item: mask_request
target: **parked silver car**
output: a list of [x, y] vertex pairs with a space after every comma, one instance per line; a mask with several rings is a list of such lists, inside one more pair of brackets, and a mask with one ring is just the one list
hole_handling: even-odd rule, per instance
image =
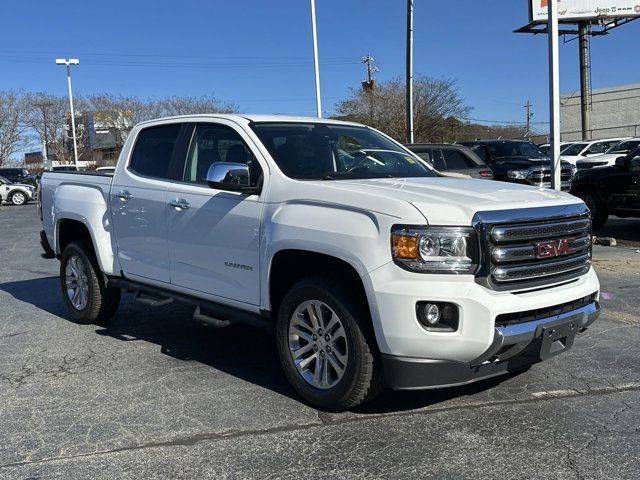
[[16, 205], [23, 205], [28, 202], [36, 199], [36, 190], [32, 185], [13, 183], [5, 178], [0, 176], [0, 202], [10, 202]]

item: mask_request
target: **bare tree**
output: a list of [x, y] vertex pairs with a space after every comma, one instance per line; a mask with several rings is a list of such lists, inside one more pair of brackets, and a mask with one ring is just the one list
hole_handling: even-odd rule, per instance
[[25, 112], [23, 98], [20, 93], [10, 91], [0, 92], [0, 167], [9, 162], [13, 154], [17, 152], [26, 142], [24, 134], [27, 129], [25, 121]]
[[[350, 97], [338, 103], [335, 110], [344, 118], [365, 123], [383, 131], [399, 141], [405, 141], [405, 86], [402, 78], [398, 77], [389, 81], [377, 83], [375, 89], [368, 90], [352, 89]], [[465, 104], [453, 79], [434, 79], [418, 75], [414, 80], [414, 129], [416, 141], [442, 141], [443, 137], [449, 137], [448, 129], [450, 124], [449, 119], [466, 116], [470, 110]]]
[[[69, 118], [69, 105], [67, 97], [59, 97], [42, 92], [26, 94], [24, 98], [26, 113], [25, 117], [27, 126], [37, 135], [40, 142], [47, 138], [47, 149], [49, 157], [64, 164], [73, 163], [74, 157], [71, 128]], [[79, 160], [83, 160], [88, 135], [82, 123], [76, 122], [76, 132], [78, 144], [78, 152]], [[86, 102], [79, 96], [74, 98], [74, 106], [77, 113], [86, 110]]]

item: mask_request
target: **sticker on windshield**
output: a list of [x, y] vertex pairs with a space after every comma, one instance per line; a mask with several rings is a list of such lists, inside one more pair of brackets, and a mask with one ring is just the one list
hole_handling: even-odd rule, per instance
[[415, 159], [413, 159], [413, 158], [409, 156], [404, 156], [405, 160], [408, 160], [406, 161], [412, 164], [415, 163]]

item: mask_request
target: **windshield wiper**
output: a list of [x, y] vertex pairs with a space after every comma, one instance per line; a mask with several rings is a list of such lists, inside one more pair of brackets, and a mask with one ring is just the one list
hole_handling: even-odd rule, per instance
[[330, 175], [324, 175], [326, 176], [322, 177], [322, 180], [336, 180], [336, 178]]

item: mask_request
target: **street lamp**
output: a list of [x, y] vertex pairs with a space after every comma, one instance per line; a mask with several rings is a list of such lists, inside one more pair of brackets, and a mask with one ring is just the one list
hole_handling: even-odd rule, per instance
[[316, 21], [315, 0], [310, 0], [311, 19], [312, 29], [313, 57], [314, 65], [315, 85], [317, 117], [322, 119], [322, 113], [320, 89], [320, 81], [318, 59], [317, 32]]
[[79, 59], [69, 58], [70, 59], [59, 58], [55, 60], [57, 65], [66, 65], [69, 96], [70, 103], [70, 107], [72, 130], [73, 143], [74, 149], [74, 154], [75, 164], [77, 167], [78, 161], [78, 157], [76, 136], [75, 117], [74, 112], [72, 91], [70, 69], [70, 65], [79, 65]]

